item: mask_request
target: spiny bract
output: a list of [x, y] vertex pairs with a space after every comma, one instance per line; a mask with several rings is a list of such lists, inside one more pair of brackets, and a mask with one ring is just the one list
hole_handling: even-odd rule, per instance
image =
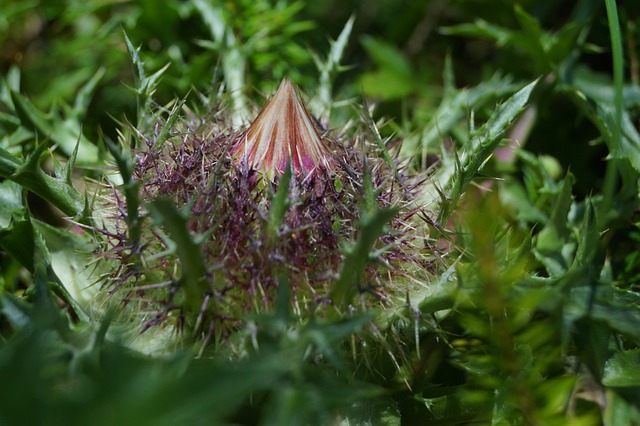
[[[108, 240], [103, 256], [109, 262], [117, 262], [108, 280], [110, 291], [141, 312], [143, 327], [171, 324], [191, 329], [207, 341], [221, 342], [241, 327], [248, 313], [264, 312], [271, 307], [277, 294], [279, 280], [286, 275], [291, 286], [293, 311], [302, 317], [321, 313], [335, 302], [329, 296], [332, 286], [343, 271], [346, 248], [351, 247], [360, 235], [360, 227], [379, 209], [398, 208], [398, 212], [385, 228], [373, 247], [359, 259], [363, 269], [349, 310], [380, 304], [402, 303], [411, 284], [410, 273], [428, 270], [413, 246], [418, 234], [412, 227], [418, 222], [418, 209], [411, 203], [416, 187], [396, 164], [381, 160], [367, 135], [360, 132], [346, 142], [330, 136], [311, 115], [291, 82], [284, 80], [274, 97], [268, 101], [250, 127], [240, 131], [230, 129], [228, 116], [223, 113], [202, 117], [191, 113], [176, 122], [165, 141], [158, 138], [159, 131], [131, 148], [134, 180], [139, 181], [140, 217], [153, 216], [154, 220], [144, 219], [138, 242], [132, 242], [127, 233], [127, 223], [131, 224], [124, 195], [116, 187], [109, 198], [115, 221], [101, 230]], [[274, 202], [279, 185], [287, 182], [286, 202]], [[177, 207], [172, 217], [165, 211], [168, 205]]]

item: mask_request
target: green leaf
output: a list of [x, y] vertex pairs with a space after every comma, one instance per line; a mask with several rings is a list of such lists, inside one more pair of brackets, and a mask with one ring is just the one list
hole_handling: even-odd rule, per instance
[[[378, 128], [368, 107], [366, 99], [363, 97], [362, 101], [363, 107], [361, 110], [360, 115], [367, 126], [369, 131], [373, 138], [378, 148], [377, 155], [384, 160], [391, 170], [396, 174], [396, 165], [390, 154], [385, 142], [381, 136]], [[365, 185], [370, 178], [365, 176]], [[365, 169], [365, 175], [367, 172]]]
[[327, 67], [330, 69], [335, 69], [340, 66], [340, 63], [343, 57], [355, 20], [355, 15], [352, 15], [347, 21], [344, 26], [340, 34], [336, 40], [331, 43], [330, 52], [327, 58]]
[[[612, 80], [609, 74], [597, 72], [583, 65], [579, 65], [571, 75], [571, 81], [566, 81], [565, 84], [570, 84], [583, 93], [586, 98], [598, 103], [613, 105], [615, 100], [615, 91]], [[623, 105], [625, 109], [629, 109], [640, 106], [640, 86], [632, 84], [627, 84], [623, 86]], [[569, 88], [563, 85], [562, 89], [566, 90]]]
[[183, 107], [186, 102], [186, 99], [182, 99], [182, 100], [175, 103], [169, 114], [169, 116], [166, 122], [160, 131], [155, 141], [155, 147], [159, 148], [171, 137], [170, 132], [179, 117]]
[[443, 103], [453, 101], [458, 92], [455, 86], [455, 77], [453, 68], [452, 57], [450, 51], [445, 58], [444, 66], [442, 76], [443, 74]]
[[550, 71], [551, 65], [549, 62], [545, 46], [547, 40], [551, 38], [548, 34], [544, 32], [536, 19], [525, 11], [521, 6], [516, 5], [514, 9], [515, 14], [520, 26], [523, 31], [514, 35], [512, 41], [513, 43], [526, 50], [530, 58], [535, 61], [538, 65], [537, 73]]
[[278, 234], [286, 213], [290, 205], [288, 201], [289, 187], [292, 175], [291, 165], [291, 161], [289, 160], [283, 174], [278, 181], [278, 187], [272, 201], [269, 213], [269, 219], [267, 225], [267, 237], [269, 242], [273, 243], [277, 241]]
[[135, 84], [134, 91], [137, 95], [136, 99], [137, 103], [137, 128], [142, 129], [145, 124], [150, 124], [153, 120], [155, 114], [151, 114], [152, 99], [162, 76], [171, 64], [167, 64], [150, 76], [146, 75], [144, 64], [140, 56], [140, 48], [135, 48], [123, 29], [123, 34], [129, 55], [131, 61], [134, 67], [134, 80]]
[[[46, 291], [39, 287], [44, 287], [48, 293], [50, 287], [56, 295], [69, 304], [82, 321], [88, 319], [82, 308], [70, 295], [55, 273], [52, 267], [52, 258], [49, 250], [42, 235], [34, 225], [29, 216], [19, 219], [15, 219], [9, 227], [0, 230], [0, 248], [19, 262], [25, 268], [33, 274], [36, 285], [36, 295]], [[40, 294], [41, 298], [46, 297]], [[35, 278], [36, 274], [40, 278]]]
[[97, 85], [104, 75], [107, 69], [101, 66], [95, 73], [80, 89], [77, 94], [74, 103], [70, 116], [75, 118], [75, 120], [79, 121], [83, 120], [87, 112]]
[[366, 94], [373, 96], [380, 96], [386, 99], [395, 99], [408, 95], [415, 86], [413, 75], [413, 70], [411, 64], [401, 51], [394, 46], [381, 40], [368, 36], [364, 36], [361, 40], [368, 54], [379, 67], [377, 71], [366, 74], [362, 77], [362, 84]]
[[514, 8], [514, 14], [520, 27], [518, 30], [492, 24], [480, 19], [471, 24], [468, 23], [446, 27], [440, 31], [444, 34], [489, 39], [495, 41], [498, 47], [504, 47], [525, 53], [527, 61], [531, 62], [534, 74], [541, 74], [550, 72], [571, 54], [579, 46], [578, 39], [581, 34], [589, 23], [587, 19], [577, 22], [570, 22], [564, 25], [554, 34], [544, 31], [537, 19], [526, 11], [523, 7], [517, 4]]
[[362, 328], [371, 323], [374, 318], [373, 313], [369, 313], [348, 317], [344, 317], [337, 320], [324, 322], [319, 324], [315, 319], [308, 326], [303, 329], [303, 334], [309, 343], [313, 344], [319, 354], [321, 354], [332, 367], [339, 371], [347, 371], [342, 358], [343, 353], [339, 349], [339, 343], [344, 339], [360, 332]]
[[458, 290], [458, 284], [454, 278], [459, 259], [449, 266], [446, 271], [439, 276], [435, 282], [429, 284], [423, 292], [413, 292], [410, 295], [412, 304], [424, 315], [429, 315], [442, 310], [449, 309], [454, 307]]
[[479, 173], [489, 158], [502, 140], [502, 137], [514, 119], [518, 116], [529, 101], [530, 96], [538, 81], [536, 80], [524, 87], [499, 106], [484, 125], [477, 131], [477, 135], [471, 139], [470, 143], [464, 148], [459, 156], [459, 165], [452, 169], [445, 169], [440, 172], [444, 174], [438, 177], [439, 182], [445, 190], [447, 201], [439, 213], [439, 223], [445, 224], [461, 196], [465, 191], [467, 186]]
[[123, 181], [122, 186], [125, 195], [127, 212], [126, 220], [128, 231], [128, 238], [131, 245], [135, 247], [138, 246], [141, 233], [142, 219], [139, 212], [140, 200], [139, 191], [140, 183], [133, 178], [133, 161], [128, 152], [124, 149], [107, 139], [103, 140], [114, 158]]
[[201, 300], [207, 289], [208, 273], [203, 259], [200, 245], [190, 233], [186, 219], [177, 209], [171, 200], [161, 198], [153, 201], [149, 206], [153, 218], [155, 223], [164, 227], [175, 244], [176, 250], [181, 266], [181, 275], [180, 280], [186, 295], [188, 306], [197, 313], [201, 305]]
[[575, 267], [594, 266], [595, 259], [594, 259], [599, 247], [599, 240], [600, 236], [598, 231], [598, 227], [595, 210], [593, 204], [589, 198], [586, 203], [585, 216], [579, 233], [580, 237], [578, 248], [575, 259]]
[[34, 229], [43, 237], [47, 247], [52, 271], [77, 305], [81, 306], [83, 310], [90, 308], [95, 301], [96, 294], [101, 291], [99, 280], [100, 273], [98, 268], [103, 264], [96, 262], [95, 253], [97, 249], [95, 243], [89, 240], [85, 234], [79, 234], [63, 228], [54, 227], [43, 222], [33, 220]]
[[551, 44], [548, 48], [547, 53], [551, 61], [557, 64], [569, 57], [573, 51], [581, 47], [580, 39], [581, 35], [585, 32], [589, 24], [589, 20], [584, 20], [571, 22], [564, 25], [553, 36]]
[[59, 178], [52, 177], [44, 172], [39, 165], [42, 153], [46, 148], [46, 143], [41, 143], [36, 147], [36, 151], [24, 162], [23, 162], [5, 150], [0, 147], [0, 176], [9, 179], [40, 196], [58, 208], [67, 215], [73, 217], [79, 216], [84, 210], [86, 206], [84, 197], [72, 186], [65, 181], [65, 177]]
[[604, 426], [632, 425], [636, 425], [639, 417], [640, 419], [640, 411], [637, 403], [632, 403], [622, 396], [615, 390], [608, 389], [606, 393], [606, 399], [607, 403], [603, 415], [603, 422]]
[[362, 87], [367, 95], [373, 97], [379, 97], [388, 100], [392, 100], [402, 98], [409, 95], [414, 89], [413, 80], [409, 77], [402, 78], [396, 74], [393, 70], [385, 69], [379, 70], [367, 73], [362, 76], [361, 81]]
[[17, 184], [10, 180], [5, 180], [0, 183], [0, 230], [8, 227], [14, 218], [21, 217], [23, 214], [24, 209], [22, 201], [22, 188]]
[[32, 325], [31, 310], [30, 312], [31, 305], [30, 305], [14, 296], [3, 292], [4, 293], [0, 293], [0, 311], [2, 314], [9, 322], [14, 329], [22, 329]]
[[245, 70], [247, 59], [242, 47], [233, 31], [233, 27], [228, 22], [229, 18], [225, 14], [225, 9], [221, 7], [202, 0], [195, 0], [194, 4], [198, 12], [207, 26], [214, 42], [209, 48], [217, 50], [220, 55], [220, 60], [227, 91], [231, 95], [233, 114], [232, 119], [235, 126], [243, 125], [248, 116], [246, 99], [243, 93], [245, 78]]
[[614, 387], [636, 387], [640, 388], [640, 349], [617, 352], [610, 358], [606, 361], [602, 382], [605, 386]]
[[223, 9], [214, 7], [210, 4], [202, 0], [194, 0], [193, 3], [207, 26], [211, 35], [213, 36], [213, 40], [217, 43], [223, 43], [223, 39], [226, 29], [226, 20], [223, 14]]
[[26, 219], [20, 219], [13, 222], [11, 226], [0, 230], [0, 248], [13, 257], [21, 264], [30, 271], [33, 272], [35, 268], [34, 264], [35, 252], [35, 237], [31, 221]]
[[580, 277], [574, 275], [570, 278], [573, 285], [579, 284], [570, 290], [564, 310], [566, 324], [570, 324], [580, 319], [598, 322], [606, 325], [612, 331], [620, 334], [636, 343], [640, 343], [640, 297], [635, 293], [617, 289], [608, 285], [580, 285]]
[[[440, 153], [442, 149], [440, 143], [443, 137], [451, 133], [455, 126], [468, 115], [468, 111], [483, 107], [490, 100], [511, 94], [521, 86], [512, 83], [510, 77], [502, 77], [495, 74], [493, 77], [471, 88], [457, 91], [450, 85], [432, 119], [423, 127], [418, 137], [409, 138], [402, 144], [401, 155], [408, 157], [416, 157], [426, 159], [427, 153]], [[442, 153], [445, 164], [441, 167], [437, 181], [441, 183], [447, 180], [453, 172], [452, 162], [446, 153]], [[453, 79], [452, 70], [445, 67], [445, 81]]]
[[572, 175], [568, 173], [563, 182], [562, 188], [555, 201], [550, 219], [537, 236], [536, 250], [545, 253], [559, 253], [568, 241], [568, 236], [569, 230], [567, 224], [567, 218], [573, 199], [572, 193], [573, 179]]
[[400, 78], [410, 78], [413, 73], [412, 68], [410, 63], [404, 55], [399, 49], [385, 41], [369, 36], [364, 36], [361, 41], [370, 56], [379, 67], [386, 70]]
[[360, 235], [355, 245], [347, 255], [342, 267], [340, 275], [332, 287], [330, 293], [330, 297], [339, 309], [344, 309], [351, 303], [353, 298], [358, 291], [364, 289], [363, 274], [366, 266], [369, 262], [371, 250], [379, 236], [383, 235], [385, 226], [397, 213], [398, 209], [380, 209], [371, 214], [363, 218], [360, 230]]
[[[581, 68], [576, 74], [573, 86], [563, 85], [560, 89], [569, 94], [578, 107], [585, 113], [599, 131], [606, 142], [610, 152], [610, 158], [627, 159], [636, 171], [640, 171], [640, 134], [633, 123], [631, 116], [627, 110], [623, 109], [619, 112], [621, 121], [617, 121], [616, 114], [618, 114], [615, 99], [615, 90], [611, 80], [606, 77]], [[640, 90], [629, 86], [624, 89], [624, 105], [629, 108], [640, 104]], [[619, 137], [615, 137], [618, 127], [620, 132]]]
[[341, 66], [341, 62], [352, 30], [355, 19], [355, 14], [349, 18], [340, 34], [336, 40], [330, 43], [330, 51], [325, 61], [321, 61], [318, 57], [314, 56], [315, 62], [320, 72], [320, 78], [317, 92], [317, 96], [311, 104], [313, 113], [319, 117], [326, 121], [328, 121], [333, 101], [332, 90], [332, 81], [337, 73], [346, 68]]
[[291, 290], [288, 278], [285, 272], [281, 272], [279, 279], [278, 292], [276, 310], [275, 314], [277, 319], [283, 324], [288, 324], [291, 320]]
[[86, 138], [81, 130], [81, 125], [75, 116], [62, 117], [56, 110], [46, 114], [39, 110], [25, 97], [21, 94], [14, 91], [10, 91], [12, 99], [16, 109], [16, 114], [20, 118], [22, 125], [29, 129], [34, 133], [50, 139], [61, 148], [64, 153], [69, 157], [76, 149], [79, 144], [77, 156], [78, 165], [87, 166], [94, 166], [101, 163], [98, 147]]
[[488, 396], [480, 400], [478, 395], [474, 398], [465, 398], [463, 391], [459, 390], [458, 392], [451, 392], [447, 395], [433, 398], [424, 398], [420, 396], [416, 396], [416, 401], [424, 404], [426, 409], [424, 412], [425, 415], [421, 421], [426, 421], [430, 424], [461, 424], [477, 422], [479, 421], [483, 423], [483, 419], [488, 422], [491, 417], [491, 404]]
[[512, 38], [514, 33], [513, 31], [500, 26], [491, 24], [482, 19], [478, 19], [473, 23], [469, 23], [445, 27], [440, 30], [441, 33], [447, 35], [455, 35], [471, 37], [487, 38], [495, 41], [500, 46], [507, 45]]

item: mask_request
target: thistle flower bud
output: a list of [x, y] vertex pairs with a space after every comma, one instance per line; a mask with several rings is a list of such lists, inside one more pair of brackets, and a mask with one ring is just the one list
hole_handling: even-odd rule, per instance
[[271, 100], [267, 102], [249, 128], [242, 133], [231, 149], [231, 153], [237, 164], [245, 164], [249, 167], [265, 172], [270, 179], [282, 174], [289, 160], [296, 176], [304, 180], [311, 178], [320, 170], [329, 169], [331, 153], [325, 145], [303, 101], [300, 97], [291, 81], [285, 78], [281, 83], [277, 91]]
[[[403, 173], [378, 155], [368, 156], [366, 151], [380, 148], [360, 129], [356, 129], [354, 138], [344, 141], [321, 135], [292, 83], [285, 79], [248, 128], [239, 134], [231, 129], [229, 116], [222, 111], [204, 119], [196, 114], [172, 121], [171, 138], [158, 140], [156, 135], [143, 135], [145, 143], [138, 143], [131, 153], [136, 160], [132, 175], [140, 184], [140, 198], [134, 205], [158, 207], [157, 198], [165, 212], [168, 205], [189, 213], [165, 215], [164, 221], [132, 220], [124, 197], [115, 190], [107, 208], [115, 214], [114, 222], [101, 231], [108, 238], [104, 257], [107, 262], [116, 262], [109, 277], [110, 292], [136, 308], [144, 329], [160, 324], [171, 324], [192, 329], [205, 340], [223, 341], [240, 329], [247, 314], [270, 310], [276, 298], [280, 275], [286, 274], [292, 290], [292, 304], [295, 314], [311, 316], [331, 302], [330, 289], [342, 272], [345, 255], [342, 246], [359, 238], [361, 224], [377, 208], [399, 207], [400, 213], [388, 222], [390, 232], [383, 232], [382, 224], [376, 232], [381, 237], [371, 240], [372, 253], [362, 253], [362, 270], [354, 275], [353, 293], [360, 292], [359, 304], [386, 303], [394, 297], [404, 303], [406, 289], [399, 285], [412, 270], [426, 271], [423, 260], [411, 247], [411, 239], [419, 238], [412, 229], [416, 209], [411, 207], [412, 185]], [[286, 192], [273, 182], [284, 173], [287, 164], [291, 164], [292, 178]], [[139, 242], [131, 242], [126, 228], [137, 223]], [[198, 251], [202, 258], [191, 262]]]

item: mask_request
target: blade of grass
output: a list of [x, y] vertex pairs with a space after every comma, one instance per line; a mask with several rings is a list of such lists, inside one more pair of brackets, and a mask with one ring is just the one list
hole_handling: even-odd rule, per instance
[[[612, 133], [614, 146], [617, 147], [621, 146], [621, 128], [623, 109], [623, 92], [622, 94], [624, 75], [624, 65], [622, 45], [622, 40], [616, 4], [615, 0], [605, 0], [610, 32], [613, 61], [614, 97], [614, 119]], [[607, 167], [603, 187], [603, 200], [601, 208], [603, 212], [609, 211], [612, 205], [615, 190], [617, 185], [618, 175], [617, 160], [612, 159], [607, 163]]]

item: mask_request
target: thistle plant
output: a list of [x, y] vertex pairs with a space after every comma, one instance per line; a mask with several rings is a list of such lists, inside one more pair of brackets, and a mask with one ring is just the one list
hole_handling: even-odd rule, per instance
[[221, 342], [241, 328], [248, 314], [268, 311], [275, 301], [280, 280], [287, 278], [292, 290], [293, 313], [301, 317], [351, 311], [403, 302], [413, 272], [427, 273], [428, 269], [413, 245], [419, 234], [405, 232], [419, 223], [419, 209], [410, 202], [415, 196], [417, 180], [406, 178], [398, 162], [383, 160], [391, 158], [389, 152], [381, 153], [368, 134], [358, 133], [349, 139], [336, 137], [310, 114], [295, 86], [287, 78], [246, 129], [233, 130], [230, 116], [224, 112], [202, 117], [192, 112], [179, 119], [173, 116], [157, 127], [166, 129], [141, 137], [143, 143], [130, 147], [130, 154], [112, 146], [125, 182], [121, 188], [112, 188], [106, 203], [114, 213], [112, 223], [99, 229], [108, 238], [103, 257], [117, 264], [108, 278], [110, 293], [143, 312], [143, 328], [169, 324], [192, 331], [206, 341]]

